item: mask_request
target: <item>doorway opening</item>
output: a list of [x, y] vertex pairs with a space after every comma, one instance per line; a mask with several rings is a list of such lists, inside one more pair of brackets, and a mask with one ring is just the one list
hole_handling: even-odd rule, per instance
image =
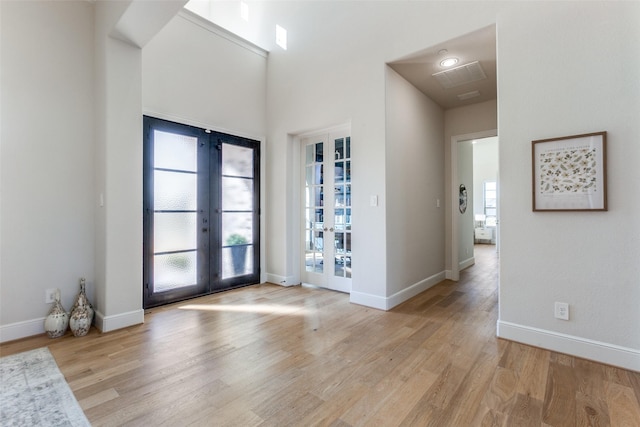
[[[499, 246], [499, 190], [498, 145], [497, 130], [479, 132], [455, 136], [451, 140], [451, 189], [453, 196], [451, 210], [451, 269], [447, 278], [457, 281], [461, 270], [475, 263], [474, 254], [474, 245], [478, 242], [496, 244], [496, 251]], [[462, 209], [462, 186], [466, 193], [465, 209]]]
[[497, 234], [498, 218], [498, 137], [489, 137], [488, 138], [476, 139], [472, 141], [473, 153], [473, 220], [475, 249], [480, 245], [492, 245], [497, 249], [498, 238]]

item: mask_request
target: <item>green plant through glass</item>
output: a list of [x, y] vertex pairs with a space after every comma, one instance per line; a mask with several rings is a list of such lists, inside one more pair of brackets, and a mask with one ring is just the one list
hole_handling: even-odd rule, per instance
[[171, 266], [181, 270], [185, 270], [189, 265], [190, 261], [188, 257], [188, 256], [180, 254], [175, 254], [168, 257], [167, 264]]
[[244, 245], [248, 243], [248, 240], [243, 236], [239, 234], [235, 233], [229, 236], [226, 241], [227, 246], [229, 246]]

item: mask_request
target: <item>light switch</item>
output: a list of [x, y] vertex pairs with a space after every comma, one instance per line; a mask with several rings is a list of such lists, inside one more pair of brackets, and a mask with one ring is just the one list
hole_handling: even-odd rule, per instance
[[370, 206], [375, 207], [379, 206], [378, 205], [378, 197], [377, 195], [374, 195], [370, 196]]

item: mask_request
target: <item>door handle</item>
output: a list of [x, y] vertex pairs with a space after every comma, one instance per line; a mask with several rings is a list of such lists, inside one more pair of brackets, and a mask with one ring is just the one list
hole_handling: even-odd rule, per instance
[[204, 227], [202, 228], [202, 232], [208, 232], [208, 228]]
[[333, 232], [334, 230], [334, 228], [333, 227], [329, 228], [325, 227], [324, 226], [323, 231], [327, 232], [325, 231], [328, 231]]

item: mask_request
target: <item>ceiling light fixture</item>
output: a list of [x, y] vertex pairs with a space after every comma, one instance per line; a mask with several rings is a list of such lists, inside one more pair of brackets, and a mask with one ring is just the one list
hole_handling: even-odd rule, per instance
[[452, 57], [448, 58], [447, 58], [441, 61], [440, 64], [443, 67], [449, 67], [454, 65], [458, 63], [458, 58]]

